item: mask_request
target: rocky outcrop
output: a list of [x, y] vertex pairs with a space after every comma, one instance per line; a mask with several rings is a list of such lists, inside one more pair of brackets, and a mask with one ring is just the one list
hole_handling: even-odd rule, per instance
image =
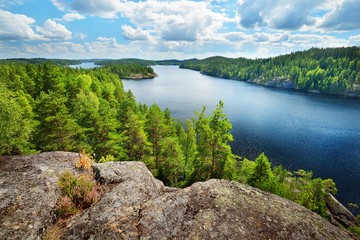
[[269, 87], [283, 88], [288, 89], [297, 89], [297, 88], [291, 80], [286, 79], [277, 77], [270, 80], [266, 81], [263, 79], [251, 79], [246, 82], [248, 82], [258, 84]]
[[[90, 208], [74, 216], [67, 223], [62, 232], [62, 239], [356, 239], [355, 237], [331, 224], [324, 219], [299, 205], [279, 197], [239, 183], [223, 180], [210, 180], [206, 182], [196, 183], [186, 189], [177, 189], [164, 187], [162, 183], [155, 179], [143, 163], [139, 162], [110, 162], [93, 166], [95, 175], [99, 182], [108, 185], [109, 191], [105, 193], [101, 199]], [[58, 194], [56, 187], [57, 179], [63, 170], [67, 168], [74, 171], [73, 163], [78, 158], [78, 154], [58, 152], [29, 156], [0, 158], [0, 239], [41, 239], [44, 235], [44, 231], [53, 223], [54, 217], [52, 213]]]
[[41, 239], [47, 227], [53, 224], [55, 217], [53, 210], [59, 194], [57, 188], [58, 179], [61, 173], [66, 169], [75, 171], [74, 164], [79, 158], [79, 154], [75, 153], [57, 152], [45, 153], [37, 155], [22, 156], [4, 157], [0, 157], [0, 239]]
[[353, 214], [338, 201], [334, 196], [330, 194], [330, 195], [327, 196], [326, 201], [326, 205], [329, 211], [330, 221], [334, 224], [338, 226], [342, 226], [347, 228], [356, 226], [359, 224]]
[[154, 74], [150, 73], [144, 74], [138, 73], [140, 74], [131, 74], [128, 76], [122, 78], [122, 79], [135, 80], [150, 79], [152, 79], [158, 76], [156, 75], [158, 74]]

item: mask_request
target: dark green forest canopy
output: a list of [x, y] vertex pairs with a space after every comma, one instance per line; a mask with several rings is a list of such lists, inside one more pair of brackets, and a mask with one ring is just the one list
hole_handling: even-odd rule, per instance
[[345, 48], [329, 48], [323, 49], [313, 48], [309, 50], [265, 59], [254, 59], [238, 58], [212, 57], [201, 60], [188, 61], [181, 64], [180, 67], [196, 70], [207, 75], [252, 82], [265, 85], [291, 88], [326, 93], [347, 95], [354, 96], [360, 96], [360, 47], [347, 47]]
[[14, 58], [10, 59], [0, 59], [0, 64], [22, 63], [27, 64], [25, 63], [33, 64], [37, 64], [50, 63], [56, 65], [64, 66], [80, 64], [83, 62], [86, 62], [86, 60], [78, 60], [60, 59], [56, 59], [36, 58], [30, 58], [32, 59], [24, 58]]
[[98, 162], [114, 161], [143, 161], [156, 177], [162, 180], [166, 185], [182, 187], [187, 186], [197, 181], [202, 181], [214, 178], [234, 180], [248, 184], [293, 200], [326, 217], [325, 197], [330, 193], [336, 193], [336, 187], [332, 180], [312, 179], [312, 173], [301, 170], [294, 174], [280, 167], [272, 167], [265, 154], [261, 154], [254, 162], [234, 155], [229, 144], [233, 139], [231, 132], [232, 126], [224, 111], [224, 104], [221, 100], [212, 113], [208, 113], [205, 107], [192, 118], [183, 123], [171, 117], [169, 108], [163, 110], [156, 104], [149, 106], [137, 103], [131, 91], [125, 91], [118, 74], [114, 74], [111, 68], [105, 67], [89, 69], [75, 69], [47, 63], [40, 64], [18, 63], [0, 64], [0, 131], [2, 135], [0, 143], [0, 155], [26, 154], [45, 151], [70, 151], [91, 153]]
[[122, 64], [135, 64], [148, 66], [159, 65], [179, 65], [184, 61], [172, 59], [166, 60], [148, 60], [133, 58], [124, 58], [126, 59], [107, 60], [99, 60], [95, 61], [95, 64], [99, 65], [103, 65]]

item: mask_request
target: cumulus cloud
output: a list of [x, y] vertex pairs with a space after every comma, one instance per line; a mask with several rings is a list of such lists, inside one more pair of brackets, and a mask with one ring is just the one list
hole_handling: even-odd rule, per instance
[[71, 12], [73, 13], [68, 13], [63, 16], [63, 17], [57, 20], [61, 21], [70, 22], [78, 20], [82, 20], [86, 18], [82, 15], [77, 13]]
[[238, 0], [237, 5], [237, 16], [240, 27], [247, 28], [253, 28], [267, 26], [275, 29], [294, 30], [299, 29], [304, 26], [313, 26], [316, 22], [316, 18], [311, 15], [312, 11], [322, 7], [326, 0], [320, 0], [316, 1], [312, 0], [294, 0], [290, 1], [284, 0]]
[[338, 2], [335, 8], [331, 11], [325, 15], [320, 26], [325, 29], [334, 30], [340, 30], [338, 31], [349, 30], [360, 29], [360, 2], [357, 0], [344, 0]]
[[24, 2], [24, 0], [0, 0], [0, 7], [6, 7], [12, 5], [22, 5]]
[[81, 33], [75, 33], [73, 34], [75, 38], [81, 39], [85, 39], [87, 36], [87, 34]]
[[71, 8], [76, 11], [82, 13], [89, 15], [96, 16], [104, 18], [115, 18], [119, 12], [120, 6], [121, 8], [121, 4], [119, 0], [74, 0], [71, 4]]
[[214, 39], [217, 31], [222, 27], [225, 22], [231, 21], [224, 13], [220, 13], [213, 11], [210, 3], [205, 1], [201, 2], [185, 0], [173, 1], [164, 1], [150, 0], [137, 2], [133, 1], [107, 0], [52, 0], [55, 6], [84, 15], [98, 16], [104, 18], [114, 18], [123, 17], [128, 18], [135, 28], [130, 28], [127, 26], [123, 28], [123, 34], [125, 38], [137, 40], [142, 39], [149, 38], [149, 30], [157, 38], [167, 41], [190, 41]]
[[134, 29], [133, 27], [126, 25], [125, 25], [120, 28], [123, 30], [123, 35], [125, 39], [132, 40], [149, 40], [151, 37], [150, 32], [142, 29], [138, 27], [139, 28]]
[[36, 31], [42, 34], [44, 37], [52, 39], [68, 40], [72, 38], [72, 34], [65, 26], [54, 21], [50, 19], [47, 19], [43, 25], [44, 26], [38, 26], [36, 27]]
[[51, 0], [51, 1], [55, 7], [57, 7], [59, 10], [64, 11], [66, 9], [67, 5], [68, 4], [66, 0]]
[[360, 35], [357, 35], [349, 37], [348, 45], [353, 46], [360, 46]]
[[205, 2], [198, 2], [181, 0], [175, 2], [161, 1], [131, 2], [124, 3], [121, 8], [122, 15], [126, 17], [137, 27], [144, 27], [152, 29], [159, 38], [166, 41], [190, 41], [188, 42], [199, 40], [212, 39], [218, 30], [222, 27], [225, 22], [230, 21], [224, 14], [213, 12], [209, 4]]
[[36, 40], [41, 39], [41, 36], [37, 34], [33, 31], [32, 26], [35, 22], [34, 19], [21, 14], [13, 14], [10, 12], [0, 9], [0, 41], [19, 40]]

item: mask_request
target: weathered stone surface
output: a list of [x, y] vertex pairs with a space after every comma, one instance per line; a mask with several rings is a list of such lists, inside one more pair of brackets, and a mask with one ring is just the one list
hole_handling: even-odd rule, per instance
[[358, 224], [357, 220], [356, 219], [353, 214], [338, 201], [333, 195], [329, 195], [326, 199], [326, 204], [329, 211], [330, 219], [331, 217], [330, 221], [334, 224], [339, 226], [343, 226], [347, 228], [357, 226]]
[[185, 189], [167, 189], [158, 180], [154, 179], [143, 163], [137, 162], [121, 162], [115, 163], [100, 164], [95, 167], [98, 176], [104, 182], [112, 183], [119, 182], [113, 190], [105, 194], [101, 200], [81, 216], [72, 219], [70, 226], [65, 232], [64, 239], [203, 239], [352, 239], [349, 234], [332, 225], [324, 219], [299, 205], [279, 197], [239, 183], [222, 180], [212, 180], [201, 183], [197, 183]]
[[[294, 203], [273, 195], [239, 183], [222, 180], [211, 180], [201, 183], [196, 183], [185, 189], [177, 189], [164, 187], [162, 183], [155, 179], [143, 163], [139, 162], [110, 162], [112, 163], [97, 164], [94, 168], [95, 175], [99, 181], [110, 186], [109, 191], [105, 193], [101, 199], [90, 208], [72, 217], [67, 223], [63, 231], [63, 239], [356, 239], [355, 237], [331, 224], [321, 217]], [[56, 188], [58, 177], [65, 168], [75, 171], [73, 164], [80, 155], [72, 153], [55, 152], [37, 155], [6, 158], [0, 158], [0, 239], [41, 239], [45, 229], [54, 221], [53, 210], [58, 194]]]
[[46, 227], [52, 224], [55, 217], [53, 213], [53, 209], [59, 194], [57, 188], [58, 177], [66, 169], [73, 170], [74, 162], [79, 159], [79, 154], [75, 153], [59, 152], [50, 152], [37, 155], [5, 157], [0, 157], [0, 239], [41, 239]]

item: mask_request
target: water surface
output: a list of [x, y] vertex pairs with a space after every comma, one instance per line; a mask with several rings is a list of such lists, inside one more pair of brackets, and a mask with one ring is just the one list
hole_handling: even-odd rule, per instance
[[268, 88], [244, 82], [223, 79], [202, 75], [198, 72], [179, 68], [175, 66], [157, 66], [153, 69], [160, 76], [154, 79], [142, 80], [123, 80], [124, 87], [133, 91], [138, 101], [149, 105], [156, 102], [163, 108], [168, 107], [175, 118], [185, 119], [193, 117], [194, 110], [201, 111], [203, 106], [207, 106], [209, 114], [221, 98], [225, 104], [225, 111], [230, 119], [233, 126], [232, 133], [235, 139], [232, 145], [233, 152], [253, 160], [263, 151], [267, 155], [273, 164], [281, 164], [289, 170], [296, 170], [300, 168], [313, 171], [315, 177], [332, 178], [337, 184], [339, 191], [336, 197], [344, 204], [351, 202], [360, 204], [360, 100], [285, 90]]

